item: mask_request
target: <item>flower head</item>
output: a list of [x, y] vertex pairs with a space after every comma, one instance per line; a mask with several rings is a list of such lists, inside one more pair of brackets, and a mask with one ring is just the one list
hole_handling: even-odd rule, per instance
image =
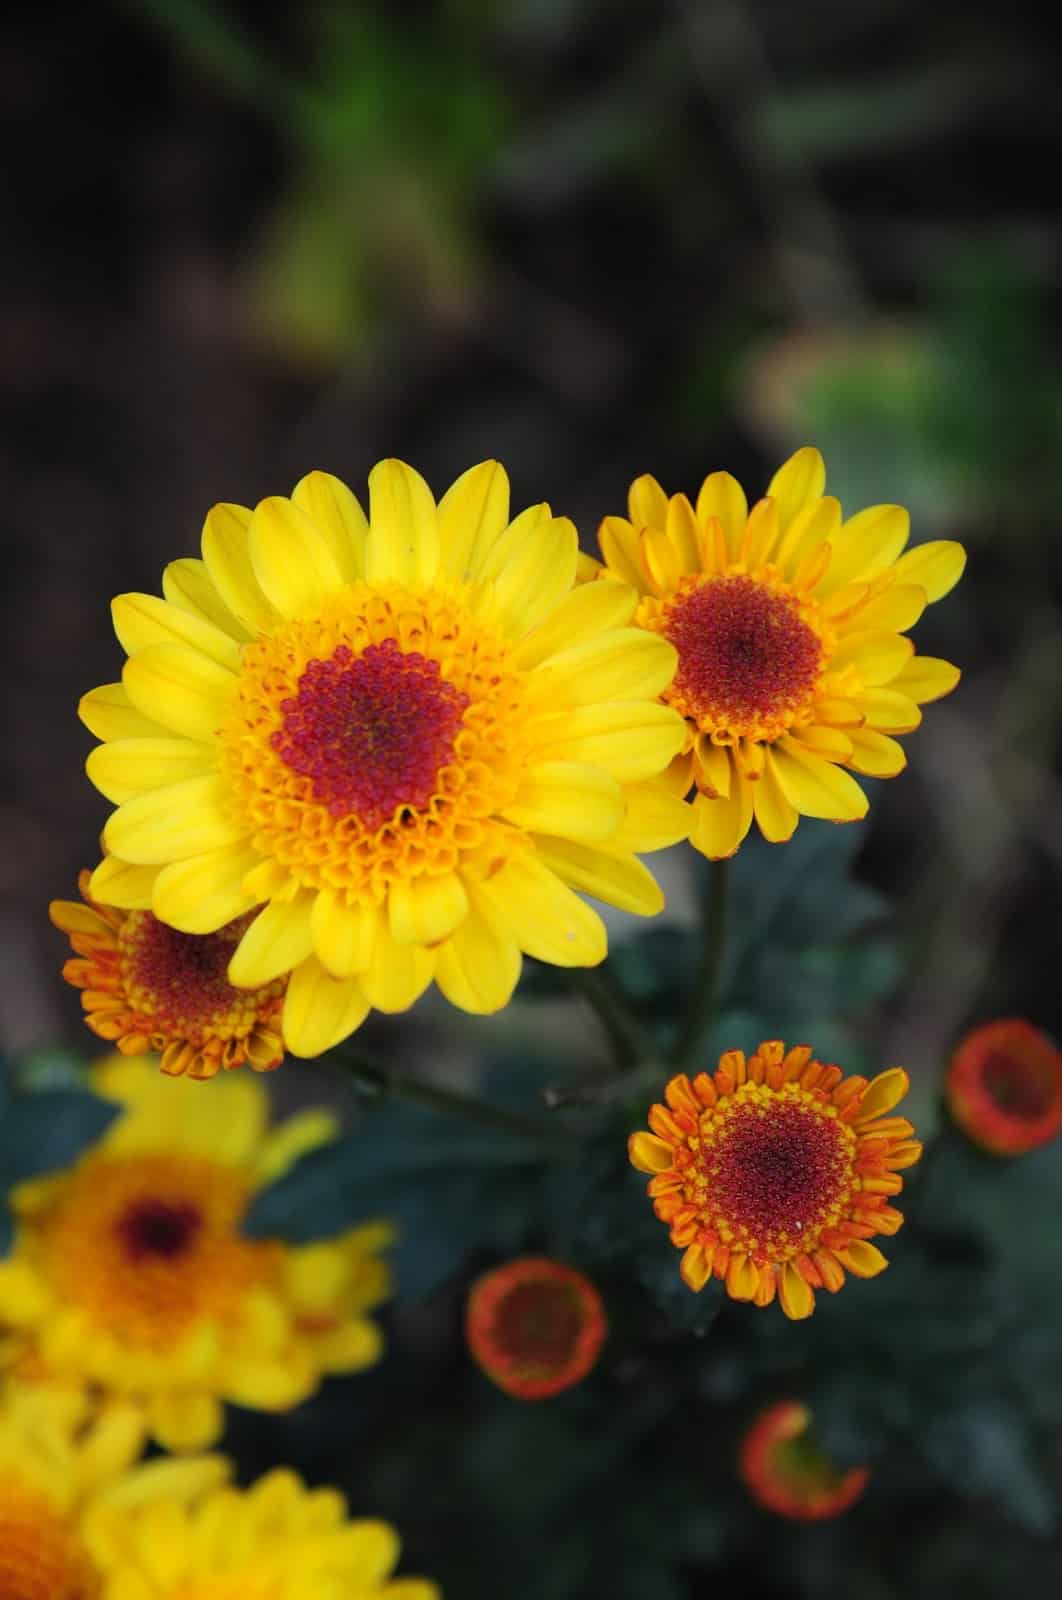
[[957, 1123], [974, 1142], [996, 1155], [1020, 1155], [1053, 1139], [1062, 1129], [1062, 1054], [1045, 1034], [1023, 1019], [1001, 1019], [976, 1028], [961, 1041], [950, 1062], [946, 1082], [947, 1102]]
[[[102, 1576], [82, 1532], [82, 1518], [108, 1494], [128, 1492], [134, 1485], [146, 1501], [151, 1499], [151, 1483], [132, 1467], [143, 1446], [143, 1426], [131, 1407], [94, 1408], [80, 1389], [49, 1385], [22, 1384], [9, 1378], [0, 1383], [0, 1600], [97, 1600], [103, 1593]], [[217, 1480], [212, 1468], [199, 1466], [198, 1476], [201, 1486]]]
[[18, 1222], [14, 1253], [0, 1265], [0, 1328], [6, 1328], [3, 1357], [16, 1368], [32, 1362], [53, 1376], [138, 1407], [158, 1440], [172, 1450], [198, 1450], [213, 1442], [222, 1430], [222, 1400], [268, 1410], [286, 1409], [313, 1393], [325, 1373], [355, 1371], [379, 1359], [381, 1335], [366, 1313], [390, 1292], [387, 1267], [378, 1257], [391, 1232], [381, 1223], [300, 1248], [243, 1236], [241, 1222], [257, 1189], [279, 1177], [299, 1155], [335, 1136], [332, 1117], [305, 1111], [266, 1134], [267, 1101], [258, 1079], [229, 1076], [197, 1095], [118, 1056], [96, 1069], [97, 1092], [124, 1107], [101, 1140], [71, 1168], [18, 1186], [11, 1200]]
[[209, 934], [182, 933], [159, 921], [150, 910], [125, 911], [95, 903], [89, 892], [90, 875], [85, 871], [78, 880], [84, 904], [58, 900], [50, 904], [51, 921], [68, 935], [76, 955], [64, 964], [63, 976], [81, 991], [87, 1026], [125, 1055], [158, 1052], [163, 1073], [205, 1079], [247, 1063], [261, 1072], [278, 1066], [284, 1053], [279, 1021], [286, 982], [281, 977], [257, 989], [237, 989], [227, 981], [227, 967], [254, 914], [247, 914]]
[[742, 487], [724, 471], [706, 477], [694, 508], [683, 494], [668, 498], [653, 477], [641, 477], [630, 487], [629, 518], [607, 517], [599, 532], [605, 574], [635, 585], [642, 597], [634, 621], [672, 642], [679, 657], [675, 678], [662, 697], [686, 719], [686, 745], [672, 775], [683, 793], [696, 786], [690, 841], [711, 859], [735, 854], [755, 817], [763, 835], [773, 843], [790, 839], [801, 815], [851, 822], [865, 816], [868, 800], [851, 772], [889, 778], [903, 770], [906, 758], [894, 735], [909, 732], [921, 722], [919, 705], [948, 693], [958, 681], [958, 669], [935, 658], [917, 657], [907, 634], [929, 603], [945, 596], [960, 578], [966, 560], [960, 544], [934, 540], [902, 555], [909, 533], [909, 514], [899, 506], [873, 506], [842, 522], [839, 502], [823, 495], [826, 471], [819, 452], [805, 447], [778, 469], [764, 498], [749, 510]]
[[528, 1400], [545, 1399], [581, 1381], [594, 1365], [608, 1329], [602, 1300], [589, 1278], [572, 1268], [544, 1258], [520, 1258], [486, 1273], [471, 1287], [466, 1314], [467, 1341], [472, 1354], [488, 1377], [511, 1396]]
[[906, 1072], [893, 1067], [869, 1081], [813, 1059], [811, 1048], [766, 1041], [748, 1059], [739, 1049], [723, 1053], [715, 1073], [672, 1077], [665, 1090], [666, 1105], [654, 1104], [648, 1118], [651, 1130], [631, 1135], [629, 1156], [636, 1169], [653, 1174], [648, 1187], [658, 1217], [669, 1225], [672, 1243], [684, 1250], [680, 1271], [689, 1288], [699, 1292], [713, 1275], [723, 1280], [730, 1297], [765, 1306], [777, 1296], [786, 1315], [799, 1320], [814, 1311], [815, 1289], [839, 1290], [847, 1272], [872, 1278], [888, 1264], [870, 1238], [897, 1232], [903, 1215], [888, 1202], [902, 1190], [901, 1170], [916, 1163], [922, 1151], [909, 1121], [888, 1115], [909, 1089]]
[[628, 626], [638, 597], [622, 583], [577, 584], [577, 538], [572, 524], [540, 504], [510, 521], [507, 476], [495, 462], [472, 468], [436, 503], [422, 478], [402, 462], [382, 461], [369, 476], [370, 518], [340, 481], [318, 471], [254, 510], [218, 505], [205, 520], [202, 561], [178, 560], [165, 569], [164, 599], [131, 593], [114, 601], [115, 629], [129, 657], [121, 681], [85, 695], [80, 714], [102, 743], [87, 760], [90, 778], [117, 806], [104, 831], [108, 857], [91, 879], [97, 902], [146, 912], [186, 934], [212, 934], [264, 906], [243, 932], [227, 969], [231, 984], [260, 991], [290, 972], [281, 1021], [286, 1044], [298, 1055], [319, 1054], [358, 1027], [370, 1009], [405, 1011], [434, 980], [452, 1003], [470, 1012], [493, 1012], [508, 1003], [526, 953], [559, 966], [596, 965], [606, 953], [605, 926], [574, 890], [642, 915], [660, 911], [661, 891], [635, 854], [685, 838], [689, 813], [662, 777], [686, 736], [682, 718], [658, 700], [674, 673], [675, 649], [664, 637]]
[[315, 1600], [327, 1594], [361, 1600], [441, 1600], [436, 1584], [420, 1578], [392, 1579], [401, 1544], [392, 1526], [376, 1519], [350, 1519], [343, 1495], [331, 1488], [308, 1489], [294, 1472], [277, 1468], [244, 1490], [213, 1482], [196, 1489], [190, 1484], [150, 1505], [131, 1494], [115, 1493], [85, 1516], [83, 1536], [97, 1564], [108, 1595], [136, 1595], [139, 1600]]
[[767, 1509], [794, 1520], [809, 1521], [836, 1517], [849, 1509], [862, 1495], [870, 1474], [867, 1468], [838, 1469], [817, 1445], [811, 1433], [811, 1414], [806, 1407], [794, 1401], [782, 1401], [765, 1410], [744, 1436], [739, 1453], [739, 1471], [751, 1496]]

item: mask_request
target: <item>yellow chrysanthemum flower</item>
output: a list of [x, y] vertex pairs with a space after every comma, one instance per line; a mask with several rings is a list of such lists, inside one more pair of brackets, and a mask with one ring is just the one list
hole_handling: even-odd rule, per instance
[[135, 1410], [120, 1406], [94, 1412], [80, 1391], [44, 1386], [23, 1386], [9, 1380], [0, 1389], [0, 1600], [105, 1600], [104, 1575], [84, 1535], [83, 1522], [114, 1492], [144, 1508], [142, 1515], [152, 1515], [161, 1498], [172, 1505], [191, 1494], [204, 1495], [224, 1480], [225, 1468], [216, 1461], [164, 1462], [130, 1470], [143, 1445], [143, 1427]]
[[268, 1133], [266, 1092], [255, 1078], [225, 1077], [202, 1096], [116, 1055], [95, 1070], [96, 1091], [124, 1107], [101, 1140], [70, 1169], [19, 1185], [11, 1197], [18, 1224], [13, 1255], [0, 1264], [0, 1360], [10, 1368], [29, 1361], [66, 1382], [81, 1382], [140, 1407], [155, 1438], [171, 1450], [199, 1450], [214, 1442], [223, 1428], [222, 1400], [267, 1410], [285, 1409], [308, 1397], [327, 1373], [357, 1371], [379, 1359], [382, 1337], [366, 1313], [389, 1294], [389, 1272], [379, 1253], [391, 1237], [387, 1224], [371, 1224], [332, 1240], [296, 1248], [242, 1236], [239, 1226], [257, 1189], [279, 1177], [299, 1155], [334, 1137], [334, 1121], [326, 1112], [305, 1111]]
[[142, 1504], [133, 1485], [127, 1492], [118, 1486], [83, 1519], [83, 1538], [102, 1577], [104, 1600], [305, 1600], [440, 1600], [440, 1590], [428, 1579], [391, 1579], [399, 1554], [399, 1539], [391, 1525], [374, 1519], [349, 1520], [344, 1496], [329, 1488], [308, 1489], [294, 1473], [283, 1469], [270, 1472], [247, 1490], [207, 1485], [202, 1492]]
[[744, 491], [730, 474], [716, 471], [705, 479], [694, 507], [684, 495], [668, 496], [648, 475], [631, 484], [628, 519], [607, 516], [598, 534], [607, 576], [635, 585], [642, 597], [634, 620], [677, 647], [679, 668], [662, 698], [686, 718], [687, 740], [674, 774], [683, 794], [696, 785], [690, 841], [712, 860], [734, 855], [754, 818], [768, 841], [790, 839], [802, 814], [842, 823], [863, 818], [869, 802], [851, 772], [882, 778], [898, 775], [907, 761], [895, 736], [919, 726], [921, 705], [949, 693], [959, 680], [958, 668], [935, 658], [917, 657], [906, 634], [929, 604], [947, 594], [963, 574], [965, 551], [953, 541], [931, 541], [903, 554], [909, 535], [909, 515], [901, 506], [875, 505], [843, 521], [839, 502], [823, 494], [826, 470], [818, 450], [799, 449], [774, 475], [765, 497], [749, 510]]
[[164, 574], [165, 600], [131, 593], [113, 603], [116, 632], [129, 657], [121, 681], [85, 695], [80, 714], [102, 743], [87, 760], [90, 778], [118, 806], [104, 830], [108, 857], [92, 876], [91, 894], [102, 903], [145, 910], [184, 933], [209, 933], [266, 904], [244, 933], [228, 969], [232, 984], [258, 989], [291, 971], [281, 1024], [286, 1042], [297, 1055], [318, 1055], [359, 1026], [370, 1008], [402, 1012], [434, 981], [453, 1004], [472, 1013], [489, 1013], [507, 1004], [519, 976], [522, 952], [561, 966], [594, 966], [606, 955], [605, 926], [573, 889], [645, 916], [662, 909], [660, 888], [635, 855], [684, 838], [689, 815], [661, 776], [683, 744], [684, 723], [658, 700], [674, 674], [675, 650], [660, 636], [628, 626], [638, 598], [624, 583], [577, 584], [577, 539], [572, 524], [539, 504], [510, 521], [507, 475], [492, 461], [467, 471], [436, 504], [422, 477], [399, 461], [384, 461], [369, 474], [370, 516], [340, 481], [318, 471], [255, 509], [218, 505], [206, 517], [201, 561], [177, 560]]

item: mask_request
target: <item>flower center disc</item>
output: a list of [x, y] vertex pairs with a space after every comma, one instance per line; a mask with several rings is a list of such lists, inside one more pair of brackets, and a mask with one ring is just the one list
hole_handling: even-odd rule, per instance
[[116, 1225], [130, 1257], [135, 1261], [148, 1256], [170, 1259], [180, 1256], [191, 1246], [202, 1223], [202, 1217], [197, 1207], [189, 1203], [173, 1203], [152, 1199], [143, 1199], [134, 1203]]
[[240, 917], [210, 935], [181, 933], [158, 920], [151, 912], [131, 912], [123, 925], [119, 937], [122, 976], [129, 999], [145, 1016], [157, 1019], [161, 1029], [201, 1042], [206, 1032], [222, 1037], [248, 1031], [256, 1019], [259, 1003], [266, 992], [233, 989], [226, 978], [227, 969], [238, 942], [253, 919], [253, 913]]
[[723, 1117], [722, 1127], [706, 1138], [701, 1157], [708, 1206], [728, 1243], [779, 1260], [814, 1247], [820, 1232], [838, 1212], [851, 1193], [853, 1138], [844, 1125], [795, 1099], [759, 1099], [740, 1090]]
[[678, 650], [679, 663], [675, 679], [665, 698], [704, 732], [756, 739], [777, 739], [810, 708], [825, 656], [822, 638], [807, 617], [812, 614], [809, 604], [743, 574], [685, 581], [663, 613], [662, 631]]
[[517, 1361], [551, 1368], [567, 1361], [573, 1353], [583, 1324], [574, 1298], [563, 1285], [526, 1283], [514, 1287], [499, 1305], [495, 1314], [495, 1337], [500, 1348]]
[[1051, 1110], [1058, 1096], [1060, 1085], [1045, 1063], [1027, 1059], [1016, 1052], [996, 1051], [990, 1052], [982, 1067], [982, 1081], [986, 1092], [999, 1109], [1008, 1115], [1022, 1120], [1037, 1121]]
[[299, 679], [298, 695], [282, 702], [283, 724], [272, 736], [272, 745], [293, 771], [310, 779], [314, 798], [335, 817], [357, 816], [367, 829], [376, 830], [404, 807], [421, 808], [431, 799], [440, 769], [453, 759], [455, 738], [470, 697], [441, 678], [439, 663], [415, 651], [401, 652], [395, 639], [387, 639], [355, 658], [348, 646], [340, 645], [330, 659], [310, 661]]
[[0, 1600], [95, 1600], [100, 1587], [87, 1558], [48, 1501], [19, 1481], [0, 1472]]

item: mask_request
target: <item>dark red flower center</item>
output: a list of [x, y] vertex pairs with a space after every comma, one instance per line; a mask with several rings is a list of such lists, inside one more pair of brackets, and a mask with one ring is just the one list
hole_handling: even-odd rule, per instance
[[981, 1068], [982, 1083], [986, 1092], [1002, 1112], [1022, 1120], [1037, 1121], [1053, 1108], [1062, 1089], [1062, 1075], [1051, 1071], [1048, 1062], [1026, 1058], [1017, 1052], [990, 1050]]
[[766, 1242], [784, 1230], [792, 1240], [821, 1226], [827, 1213], [841, 1198], [847, 1187], [850, 1159], [843, 1131], [836, 1121], [794, 1104], [775, 1101], [766, 1113], [756, 1101], [735, 1105], [717, 1142], [704, 1151], [712, 1208], [743, 1236]]
[[230, 1007], [237, 995], [226, 978], [227, 969], [237, 944], [252, 919], [252, 914], [237, 919], [213, 933], [205, 935], [183, 933], [168, 926], [148, 912], [131, 914], [122, 933], [128, 954], [125, 974], [128, 990], [150, 1003], [151, 1015], [177, 1017], [188, 1023], [203, 1022]]
[[547, 1368], [563, 1365], [573, 1355], [583, 1324], [576, 1294], [565, 1283], [527, 1282], [516, 1286], [509, 1291], [496, 1309], [494, 1317], [494, 1336], [500, 1351], [517, 1361]]
[[194, 1204], [178, 1203], [149, 1198], [137, 1202], [127, 1210], [118, 1223], [118, 1230], [128, 1256], [136, 1263], [150, 1258], [174, 1259], [191, 1247], [202, 1225], [202, 1214]]
[[789, 595], [774, 593], [748, 576], [736, 575], [709, 579], [684, 593], [680, 592], [668, 608], [664, 632], [678, 650], [679, 663], [671, 694], [686, 713], [737, 733], [753, 732], [756, 726], [798, 710], [814, 691], [823, 656], [822, 643], [813, 628], [802, 618], [797, 601]]
[[299, 679], [297, 695], [282, 702], [283, 726], [272, 735], [272, 746], [290, 768], [311, 781], [313, 797], [336, 817], [355, 816], [367, 827], [375, 830], [391, 820], [400, 808], [421, 809], [432, 799], [440, 769], [453, 759], [454, 745], [469, 698], [441, 677], [439, 663], [415, 651], [403, 652], [393, 639], [367, 647], [358, 657], [343, 644], [328, 659], [310, 661]]

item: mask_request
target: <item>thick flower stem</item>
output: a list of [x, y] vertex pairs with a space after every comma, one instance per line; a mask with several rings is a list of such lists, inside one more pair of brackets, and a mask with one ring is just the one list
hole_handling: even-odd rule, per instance
[[359, 1090], [370, 1098], [386, 1097], [404, 1100], [447, 1115], [456, 1116], [502, 1133], [548, 1145], [556, 1151], [574, 1148], [576, 1136], [556, 1122], [511, 1110], [416, 1077], [347, 1048], [334, 1051], [332, 1058], [350, 1071]]
[[568, 974], [574, 988], [580, 992], [593, 1009], [609, 1040], [617, 1069], [622, 1069], [653, 1055], [652, 1042], [621, 987], [606, 967], [569, 969]]
[[714, 1019], [725, 946], [728, 896], [729, 864], [725, 859], [712, 864], [703, 924], [701, 957], [693, 983], [686, 1017], [673, 1053], [674, 1065], [684, 1072], [699, 1070], [704, 1064], [701, 1058], [705, 1035]]

